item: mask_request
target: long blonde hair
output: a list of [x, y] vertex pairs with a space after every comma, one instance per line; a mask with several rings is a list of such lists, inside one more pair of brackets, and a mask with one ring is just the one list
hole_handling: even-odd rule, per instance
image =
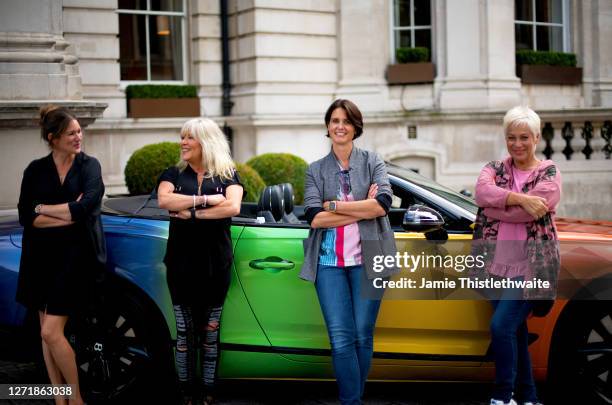
[[[230, 179], [234, 177], [235, 165], [231, 157], [229, 145], [225, 135], [214, 121], [206, 118], [196, 118], [188, 121], [184, 124], [181, 130], [181, 137], [191, 134], [200, 144], [202, 151], [202, 165], [207, 171], [204, 177], [211, 178], [217, 175], [223, 179]], [[188, 163], [182, 159], [177, 165], [181, 171], [187, 167]]]

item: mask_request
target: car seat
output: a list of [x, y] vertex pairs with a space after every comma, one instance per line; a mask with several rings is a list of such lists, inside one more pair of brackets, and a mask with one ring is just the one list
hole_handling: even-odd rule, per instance
[[282, 188], [278, 185], [266, 186], [259, 198], [257, 209], [257, 217], [264, 217], [266, 223], [276, 223], [281, 221], [285, 212], [283, 194]]
[[283, 183], [279, 185], [282, 191], [284, 203], [284, 210], [281, 222], [285, 223], [298, 224], [300, 223], [300, 221], [293, 212], [294, 206], [294, 196], [293, 187], [291, 183]]

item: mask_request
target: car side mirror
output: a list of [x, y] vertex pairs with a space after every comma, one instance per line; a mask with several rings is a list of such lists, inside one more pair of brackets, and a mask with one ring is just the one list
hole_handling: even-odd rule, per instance
[[442, 228], [445, 222], [440, 213], [433, 209], [422, 205], [418, 204], [416, 205], [411, 205], [407, 210], [404, 215], [402, 226], [403, 229], [410, 232], [422, 232], [424, 233], [434, 231]]

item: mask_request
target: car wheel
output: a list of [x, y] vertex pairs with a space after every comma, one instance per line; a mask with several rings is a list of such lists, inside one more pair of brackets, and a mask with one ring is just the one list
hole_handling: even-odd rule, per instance
[[576, 403], [603, 404], [612, 404], [612, 301], [581, 301], [572, 303], [571, 311], [563, 319], [563, 324], [555, 333], [555, 338], [551, 351], [550, 374], [551, 378], [550, 391], [554, 390], [553, 397], [565, 400], [575, 397]]
[[76, 317], [67, 327], [67, 336], [75, 351], [81, 389], [86, 400], [94, 402], [104, 402], [124, 399], [141, 392], [145, 393], [148, 386], [163, 376], [168, 377], [171, 363], [171, 353], [168, 338], [163, 338], [165, 326], [153, 321], [145, 305], [137, 298], [127, 295], [106, 299], [100, 310], [92, 310], [80, 317]]

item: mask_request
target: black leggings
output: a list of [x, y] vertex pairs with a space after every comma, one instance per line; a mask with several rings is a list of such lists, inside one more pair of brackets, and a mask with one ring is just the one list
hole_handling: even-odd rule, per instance
[[[173, 305], [175, 315], [177, 331], [176, 356], [176, 367], [178, 376], [179, 386], [184, 395], [191, 396], [195, 394], [198, 388], [203, 397], [213, 394], [217, 372], [219, 349], [219, 338], [220, 318], [222, 310], [222, 306], [197, 309], [189, 305]], [[195, 380], [198, 348], [201, 348], [200, 355], [201, 377], [198, 385]]]

